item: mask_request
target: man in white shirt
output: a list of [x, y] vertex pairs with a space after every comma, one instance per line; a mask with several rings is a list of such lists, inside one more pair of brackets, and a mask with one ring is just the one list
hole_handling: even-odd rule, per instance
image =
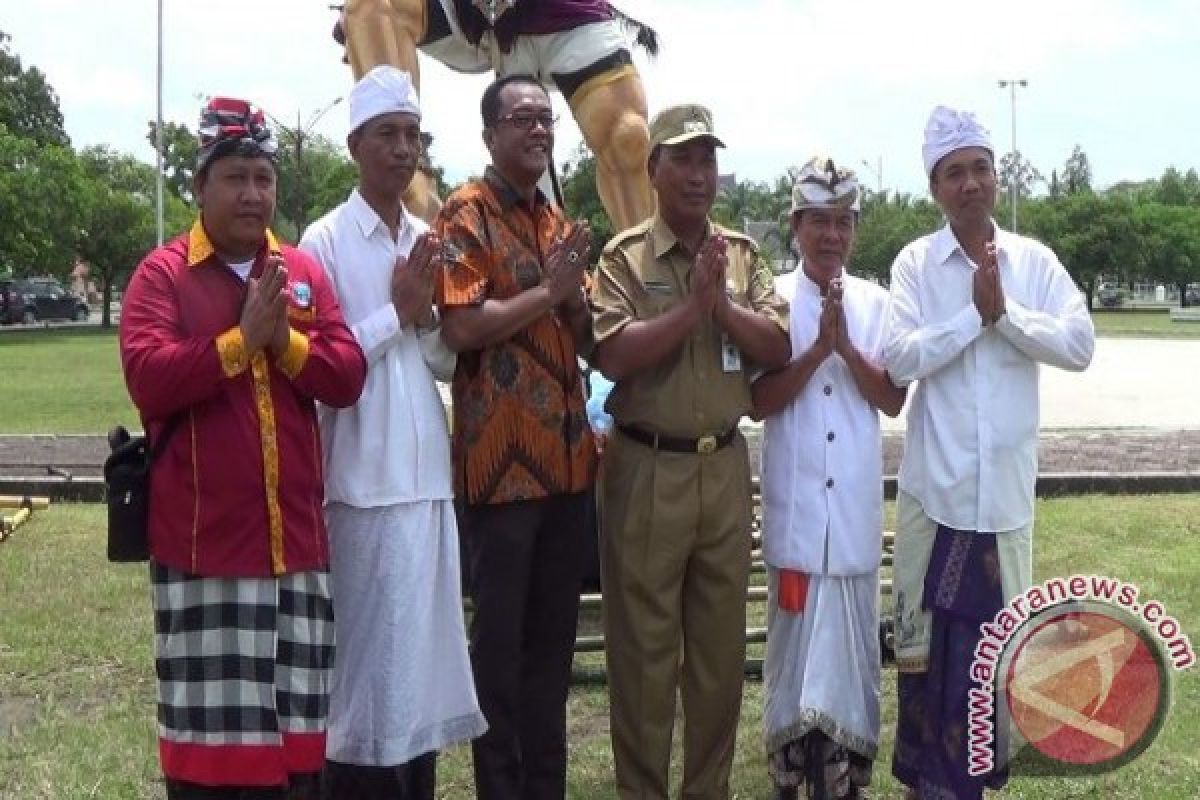
[[319, 418], [326, 472], [326, 515], [330, 538], [337, 652], [330, 706], [325, 790], [329, 798], [433, 800], [438, 749], [479, 736], [486, 728], [474, 691], [462, 614], [459, 557], [446, 415], [434, 378], [450, 378], [456, 359], [442, 343], [432, 302], [435, 271], [440, 263], [441, 242], [400, 201], [413, 175], [421, 145], [418, 97], [407, 73], [383, 65], [366, 74], [351, 92], [349, 150], [358, 167], [359, 183], [347, 201], [313, 224], [299, 243], [326, 269], [350, 326], [368, 361], [366, 388], [357, 404], [344, 410], [321, 406]]
[[1004, 769], [977, 778], [967, 773], [967, 695], [970, 666], [981, 622], [992, 619], [1003, 604], [1031, 585], [1034, 496], [1038, 434], [1038, 373], [1040, 363], [1080, 372], [1089, 365], [1094, 349], [1094, 328], [1083, 297], [1054, 253], [1039, 242], [999, 229], [992, 217], [996, 196], [996, 175], [990, 138], [972, 114], [938, 106], [926, 126], [923, 156], [932, 194], [948, 219], [945, 227], [906, 246], [892, 265], [891, 322], [885, 354], [888, 373], [901, 386], [919, 381], [908, 414], [905, 450], [899, 477], [895, 579], [899, 713], [892, 773], [910, 788], [909, 797], [981, 798], [984, 786], [1004, 785]]
[[779, 280], [778, 291], [790, 303], [792, 362], [757, 379], [752, 388], [755, 418], [766, 418], [762, 479], [764, 518], [763, 552], [769, 579], [768, 632], [764, 724], [769, 768], [779, 800], [795, 800], [804, 786], [806, 797], [851, 798], [869, 783], [879, 735], [878, 579], [882, 536], [882, 452], [878, 410], [895, 417], [903, 406], [905, 391], [894, 386], [881, 365], [888, 313], [888, 293], [877, 285], [849, 274], [845, 267], [853, 246], [860, 205], [859, 187], [853, 172], [837, 167], [830, 158], [815, 157], [802, 168], [793, 187], [791, 225], [802, 257], [800, 268]]

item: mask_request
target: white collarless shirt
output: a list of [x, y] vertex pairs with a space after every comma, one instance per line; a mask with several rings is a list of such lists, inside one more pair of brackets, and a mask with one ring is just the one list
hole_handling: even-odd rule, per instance
[[348, 200], [309, 226], [298, 245], [322, 264], [335, 290], [346, 321], [366, 356], [368, 367], [365, 386], [358, 403], [346, 409], [317, 406], [324, 457], [326, 502], [366, 508], [427, 500], [453, 499], [449, 437], [445, 411], [434, 380], [452, 377], [455, 358], [441, 340], [440, 331], [417, 332], [411, 324], [402, 325], [391, 299], [391, 277], [398, 257], [406, 257], [427, 225], [406, 210], [395, 241], [385, 224], [355, 189]]
[[[774, 567], [799, 570], [813, 574], [845, 576], [868, 573], [879, 568], [882, 542], [882, 447], [878, 413], [862, 395], [845, 361], [835, 352], [819, 365], [805, 386], [785, 409], [766, 419], [763, 448], [762, 489], [764, 517], [763, 559]], [[843, 301], [850, 340], [865, 358], [881, 365], [888, 318], [888, 294], [881, 287], [843, 272]], [[793, 360], [803, 356], [817, 337], [822, 300], [819, 287], [803, 273], [802, 266], [777, 281], [778, 292], [789, 301]]]
[[938, 523], [962, 530], [985, 532], [1013, 531], [1033, 520], [1039, 419], [1038, 375], [1040, 363], [1078, 372], [1089, 365], [1095, 345], [1093, 324], [1082, 295], [1054, 253], [1039, 242], [994, 227], [1006, 312], [994, 326], [985, 329], [973, 301], [973, 273], [976, 269], [948, 226], [909, 245], [897, 257], [892, 268], [890, 329], [886, 351], [887, 370], [897, 385], [919, 384], [909, 403], [904, 454], [898, 479], [899, 487], [920, 500], [925, 514]]

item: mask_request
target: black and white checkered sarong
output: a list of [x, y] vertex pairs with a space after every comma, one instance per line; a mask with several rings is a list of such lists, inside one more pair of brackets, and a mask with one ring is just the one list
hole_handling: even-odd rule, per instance
[[323, 764], [325, 724], [334, 652], [333, 616], [327, 570], [309, 571], [272, 578], [197, 577], [151, 561], [157, 678], [159, 690], [158, 729], [164, 773], [170, 778], [212, 785], [286, 783], [288, 773], [317, 772]]

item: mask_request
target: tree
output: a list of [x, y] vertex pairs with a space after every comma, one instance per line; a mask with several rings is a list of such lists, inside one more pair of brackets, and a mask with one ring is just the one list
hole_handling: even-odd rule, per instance
[[[192, 202], [192, 183], [199, 146], [197, 136], [184, 124], [169, 122], [163, 124], [163, 171], [165, 187], [178, 198], [188, 203]], [[147, 138], [152, 147], [156, 147], [156, 122], [150, 120]]]
[[65, 130], [57, 96], [47, 81], [43, 73], [35, 67], [24, 68], [19, 57], [10, 50], [8, 35], [0, 30], [0, 123], [13, 136], [34, 140], [40, 146], [55, 146], [68, 147], [70, 142]]
[[1092, 170], [1087, 156], [1077, 143], [1064, 165], [1062, 180], [1064, 193], [1069, 195], [1092, 191]]
[[[93, 146], [81, 151], [79, 158], [86, 178], [81, 229], [78, 245], [79, 256], [87, 262], [102, 294], [102, 327], [110, 326], [109, 307], [114, 289], [125, 284], [134, 267], [155, 244], [156, 232], [155, 191], [155, 168], [130, 155], [116, 152], [105, 146]], [[188, 229], [194, 213], [182, 200], [170, 193], [164, 193], [164, 233], [169, 238]]]
[[1100, 277], [1104, 275], [1129, 275], [1140, 268], [1142, 244], [1133, 220], [1133, 208], [1125, 199], [1085, 192], [1067, 196], [1060, 200], [1039, 199], [1024, 205], [1026, 227], [1030, 233], [1054, 250], [1072, 277], [1083, 290], [1090, 308]]
[[1032, 163], [1018, 152], [1014, 153], [1007, 153], [1002, 157], [997, 171], [999, 184], [1007, 194], [1011, 191], [1011, 187], [1015, 184], [1019, 200], [1032, 196], [1035, 188], [1038, 184], [1045, 183], [1045, 179]]
[[1061, 183], [1058, 177], [1057, 170], [1052, 170], [1051, 176], [1047, 185], [1047, 194], [1052, 199], [1058, 199], [1062, 197], [1065, 192]]
[[99, 284], [102, 297], [102, 327], [110, 326], [110, 307], [114, 286], [124, 281], [139, 261], [155, 245], [155, 207], [143, 197], [130, 192], [112, 189], [101, 180], [94, 178], [89, 182], [83, 226], [78, 245], [79, 256], [89, 263], [90, 274]]
[[581, 219], [587, 222], [592, 232], [592, 244], [591, 261], [595, 265], [604, 246], [614, 234], [613, 226], [600, 200], [595, 181], [596, 169], [595, 155], [582, 142], [562, 165], [560, 179], [566, 214], [573, 219]]
[[1141, 251], [1146, 275], [1178, 286], [1182, 306], [1187, 306], [1187, 284], [1200, 280], [1200, 208], [1188, 206], [1171, 206], [1159, 203], [1147, 203], [1135, 208], [1134, 218], [1141, 237]]
[[357, 182], [357, 169], [343, 149], [324, 136], [285, 129], [280, 134], [280, 152], [277, 161], [278, 186], [275, 224], [285, 239], [295, 240], [311, 222], [344, 200]]
[[1195, 169], [1189, 169], [1186, 174], [1182, 173], [1176, 168], [1172, 166], [1167, 168], [1152, 192], [1150, 199], [1165, 205], [1179, 206], [1190, 205], [1200, 205], [1200, 178], [1197, 174]]
[[74, 262], [83, 192], [83, 176], [78, 159], [69, 148], [55, 144], [42, 145], [36, 139], [15, 136], [0, 124], [0, 265], [8, 265], [16, 276], [48, 274], [65, 279]]
[[889, 282], [892, 263], [902, 248], [915, 239], [937, 229], [942, 223], [942, 213], [935, 204], [925, 198], [915, 199], [904, 193], [893, 195], [883, 192], [868, 194], [863, 204], [859, 219], [854, 250], [850, 258], [851, 271], [857, 275], [875, 279], [885, 285]]

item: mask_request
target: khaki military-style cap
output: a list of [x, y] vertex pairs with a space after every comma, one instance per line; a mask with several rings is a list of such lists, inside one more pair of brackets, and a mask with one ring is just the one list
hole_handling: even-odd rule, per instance
[[724, 143], [713, 133], [712, 112], [707, 108], [697, 104], [686, 104], [666, 108], [655, 115], [650, 124], [650, 150], [659, 145], [675, 145], [700, 137], [708, 137], [719, 147], [725, 147]]

